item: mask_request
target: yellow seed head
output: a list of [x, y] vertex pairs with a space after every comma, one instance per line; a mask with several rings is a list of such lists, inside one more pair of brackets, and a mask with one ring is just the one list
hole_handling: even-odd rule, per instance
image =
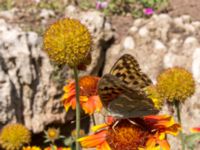
[[91, 42], [92, 44], [91, 36], [87, 28], [77, 20], [73, 19], [65, 18], [66, 19], [61, 19], [51, 25], [46, 31], [44, 35], [44, 41], [43, 48], [47, 53], [51, 59], [59, 64], [67, 64], [71, 67], [77, 66], [85, 61], [90, 52], [91, 48]]
[[159, 93], [162, 98], [167, 100], [171, 102], [176, 100], [177, 101], [185, 101], [188, 97], [192, 96], [195, 91], [195, 83], [192, 74], [183, 68], [175, 67], [166, 70], [158, 76], [157, 82], [158, 81], [157, 85], [157, 89]]
[[24, 126], [21, 124], [15, 123], [17, 124], [9, 124], [3, 127], [3, 128], [0, 134], [0, 144], [2, 147], [3, 148], [7, 150], [18, 150], [25, 144], [26, 144], [30, 143], [31, 139], [31, 134], [29, 130]]
[[154, 105], [157, 109], [161, 109], [161, 108], [163, 105], [163, 100], [159, 94], [155, 85], [151, 85], [147, 87], [146, 86], [145, 90], [149, 98], [153, 101]]

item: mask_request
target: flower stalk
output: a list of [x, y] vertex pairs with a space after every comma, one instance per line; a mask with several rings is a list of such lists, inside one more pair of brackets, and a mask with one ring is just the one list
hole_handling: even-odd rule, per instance
[[[177, 118], [180, 125], [181, 125], [181, 120], [180, 107], [180, 102], [176, 100], [174, 102], [177, 114]], [[182, 150], [185, 150], [185, 145], [183, 132], [181, 131], [180, 130], [180, 134], [181, 142]]]
[[94, 127], [96, 124], [95, 117], [93, 113], [91, 116], [93, 123]]
[[80, 150], [80, 145], [78, 141], [77, 140], [79, 138], [80, 128], [80, 93], [79, 93], [80, 91], [79, 86], [78, 71], [77, 67], [74, 67], [74, 75], [75, 81], [76, 93], [76, 150]]

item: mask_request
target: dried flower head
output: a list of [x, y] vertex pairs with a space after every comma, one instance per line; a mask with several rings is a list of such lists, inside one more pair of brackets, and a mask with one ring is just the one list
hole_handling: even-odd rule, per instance
[[7, 150], [19, 150], [25, 144], [26, 144], [30, 143], [31, 139], [31, 134], [29, 130], [24, 126], [21, 124], [15, 123], [17, 124], [9, 124], [3, 127], [0, 134], [0, 144], [2, 147], [3, 148]]
[[192, 74], [183, 68], [175, 67], [176, 68], [171, 68], [166, 70], [162, 73], [159, 76], [157, 80], [158, 81], [157, 85], [157, 89], [159, 93], [162, 98], [167, 100], [171, 102], [176, 100], [177, 101], [185, 101], [188, 97], [192, 96], [195, 91], [195, 83]]
[[119, 122], [114, 129], [111, 126], [109, 130], [108, 128], [107, 137], [107, 141], [111, 149], [118, 150], [138, 150], [138, 147], [144, 147], [150, 133], [147, 131], [143, 129], [139, 126], [135, 124], [131, 124], [128, 120], [123, 120]]
[[77, 66], [85, 61], [86, 57], [89, 55], [91, 48], [91, 42], [92, 44], [91, 36], [87, 28], [77, 20], [73, 19], [65, 18], [66, 19], [61, 19], [56, 22], [49, 27], [46, 31], [44, 35], [44, 45], [43, 47], [44, 49], [52, 60], [60, 64], [67, 64], [71, 67]]

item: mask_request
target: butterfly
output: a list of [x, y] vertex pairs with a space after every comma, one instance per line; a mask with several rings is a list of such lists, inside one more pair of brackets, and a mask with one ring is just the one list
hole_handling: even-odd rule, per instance
[[153, 101], [149, 98], [144, 89], [148, 86], [152, 84], [152, 82], [147, 75], [142, 72], [139, 66], [139, 65], [134, 57], [128, 54], [125, 54], [119, 58], [114, 65], [111, 70], [110, 73], [103, 75], [103, 76], [100, 80], [98, 86], [98, 92], [104, 107], [105, 107], [110, 114], [115, 117], [120, 118], [127, 118], [140, 117], [148, 115], [152, 115], [158, 113], [158, 109], [155, 108], [154, 105]]

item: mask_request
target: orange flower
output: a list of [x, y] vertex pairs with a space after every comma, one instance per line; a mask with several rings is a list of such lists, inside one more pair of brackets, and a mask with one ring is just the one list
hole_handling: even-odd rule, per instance
[[71, 148], [67, 147], [69, 148], [63, 147], [58, 147], [54, 145], [53, 147], [47, 147], [43, 149], [46, 150], [71, 150]]
[[200, 127], [194, 127], [196, 128], [192, 128], [189, 130], [193, 133], [200, 133]]
[[[79, 79], [80, 93], [80, 102], [82, 109], [86, 112], [84, 113], [92, 115], [95, 111], [99, 112], [101, 110], [102, 106], [102, 104], [99, 97], [97, 93], [97, 87], [99, 79], [98, 77], [92, 76], [84, 76]], [[63, 87], [64, 91], [65, 92], [62, 98], [62, 101], [66, 110], [67, 112], [71, 106], [73, 110], [74, 109], [76, 108], [76, 98], [75, 83], [76, 82], [72, 81], [67, 85]]]
[[26, 146], [28, 147], [23, 147], [22, 150], [41, 150], [41, 148], [36, 146]]
[[101, 125], [96, 126], [93, 128], [96, 132], [95, 134], [84, 137], [79, 139], [79, 141], [83, 147], [89, 148], [89, 147], [93, 148], [95, 147], [99, 150], [112, 150], [110, 149], [119, 150], [155, 150], [159, 150], [157, 149], [161, 148], [164, 150], [168, 150], [170, 149], [170, 145], [169, 145], [167, 140], [166, 139], [166, 134], [168, 134], [177, 135], [180, 129], [180, 125], [175, 123], [172, 117], [170, 116], [164, 115], [160, 115], [162, 116], [147, 116], [143, 118], [133, 118], [129, 119], [113, 120], [109, 119], [109, 122], [106, 123]]

